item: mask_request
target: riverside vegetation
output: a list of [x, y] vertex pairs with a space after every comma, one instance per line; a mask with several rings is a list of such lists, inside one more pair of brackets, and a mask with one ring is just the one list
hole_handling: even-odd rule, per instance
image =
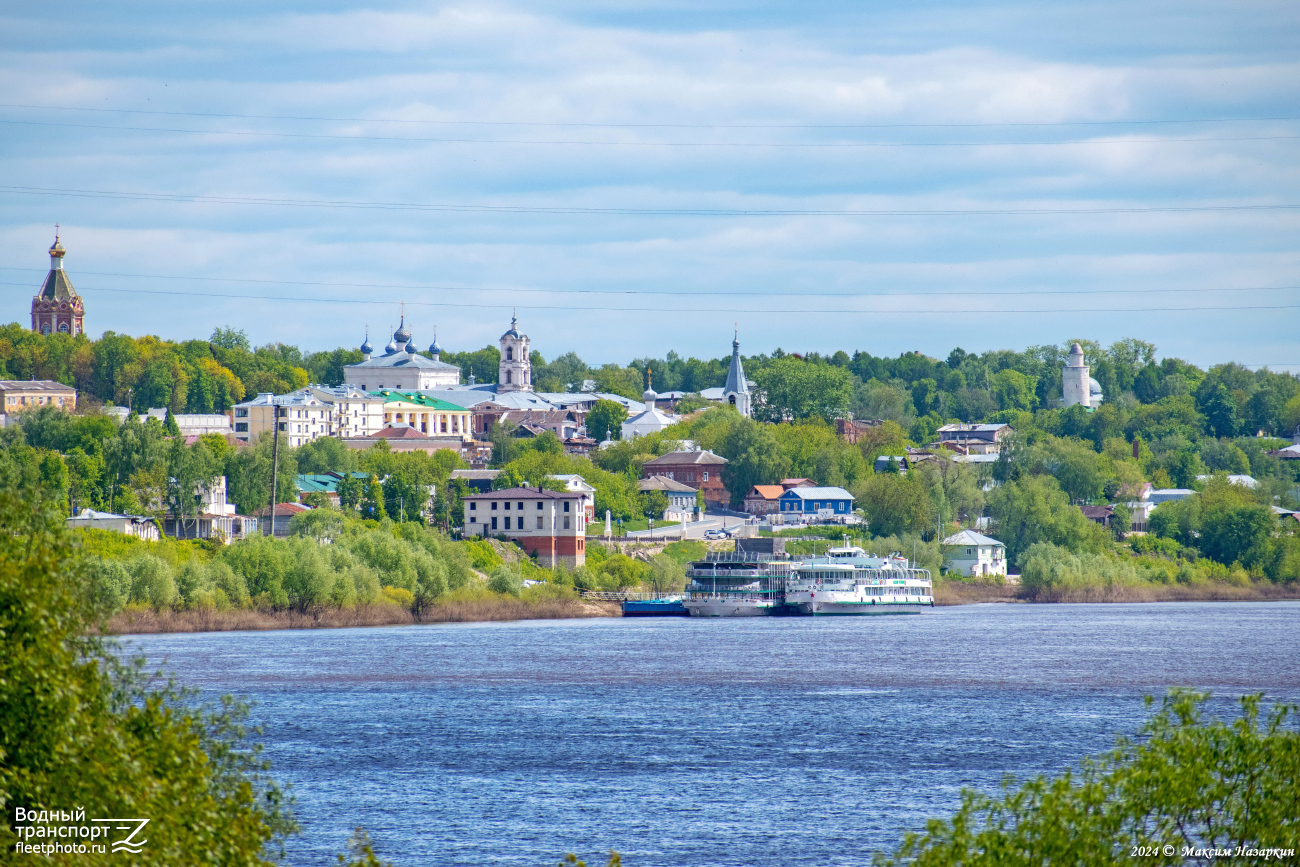
[[[1300, 508], [1300, 463], [1271, 456], [1300, 421], [1300, 379], [1225, 363], [1203, 370], [1176, 358], [1158, 359], [1151, 344], [1127, 339], [1106, 348], [1079, 341], [1108, 399], [1095, 412], [1055, 407], [1066, 349], [1052, 346], [974, 354], [955, 348], [944, 361], [908, 352], [893, 360], [860, 353], [753, 356], [744, 361], [766, 397], [755, 420], [687, 396], [683, 421], [669, 430], [574, 458], [551, 433], [523, 440], [501, 425], [491, 433], [498, 486], [557, 484], [548, 475], [578, 472], [595, 487], [596, 513], [630, 521], [662, 506], [635, 488], [644, 462], [689, 441], [729, 459], [722, 477], [735, 508], [751, 486], [794, 476], [846, 487], [855, 497], [874, 548], [896, 544], [939, 574], [937, 540], [985, 515], [1022, 579], [1021, 596], [1038, 601], [1270, 597], [1293, 594], [1300, 576], [1300, 522], [1279, 519], [1270, 507]], [[271, 443], [235, 448], [217, 436], [187, 446], [159, 422], [116, 424], [93, 410], [96, 399], [197, 411], [220, 410], [249, 391], [283, 391], [311, 380], [337, 383], [354, 350], [309, 354], [279, 344], [252, 350], [242, 332], [219, 328], [209, 340], [179, 343], [109, 334], [97, 341], [6, 327], [0, 337], [0, 374], [44, 376], [75, 384], [89, 401], [80, 416], [37, 409], [0, 434], [0, 447], [58, 491], [67, 509], [88, 507], [190, 519], [198, 507], [195, 487], [214, 475], [226, 475], [229, 499], [247, 513], [270, 503]], [[181, 605], [192, 605], [184, 587], [199, 587], [198, 606], [215, 599], [227, 567], [242, 576], [255, 605], [293, 612], [319, 604], [369, 606], [411, 600], [411, 616], [423, 616], [430, 601], [483, 590], [493, 568], [512, 573], [498, 579], [504, 589], [537, 579], [551, 587], [607, 589], [676, 582], [679, 556], [649, 562], [591, 547], [588, 568], [571, 573], [534, 573], [527, 562], [479, 560], [450, 540], [461, 519], [465, 485], [447, 480], [456, 455], [393, 454], [382, 446], [356, 453], [325, 437], [301, 448], [279, 450], [280, 500], [294, 500], [293, 474], [329, 470], [363, 474], [339, 485], [344, 508], [338, 517], [340, 552], [307, 554], [302, 539], [334, 537], [304, 527], [295, 541], [265, 544], [314, 575], [318, 559], [354, 577], [329, 585], [303, 576], [263, 588], [235, 553], [195, 552], [205, 568], [185, 566], [192, 553], [156, 554], [171, 571]], [[603, 390], [639, 396], [653, 367], [656, 386], [690, 392], [721, 383], [728, 361], [668, 357], [592, 368], [571, 352], [548, 363], [534, 352], [534, 378], [539, 388], [557, 390], [590, 378]], [[875, 460], [930, 441], [939, 425], [949, 421], [1009, 423], [1016, 432], [991, 466], [931, 460], [904, 474], [888, 461], [876, 473]], [[1146, 483], [1195, 489], [1193, 497], [1155, 510], [1147, 535], [1131, 535], [1125, 505]], [[438, 576], [413, 578], [410, 565], [389, 579], [368, 535], [425, 552]], [[443, 355], [485, 383], [496, 377], [496, 349]], [[832, 423], [847, 414], [882, 420], [852, 445], [837, 436]], [[599, 402], [588, 422], [616, 437], [625, 410], [614, 402]], [[1115, 505], [1110, 529], [1086, 521], [1076, 505]], [[1226, 482], [1236, 472], [1259, 480], [1254, 490]], [[461, 584], [467, 559], [477, 580]], [[431, 522], [441, 533], [407, 528]], [[133, 588], [127, 603], [149, 601]]]
[[[20, 842], [43, 845], [60, 826], [43, 818], [45, 813], [83, 810], [87, 816], [129, 815], [150, 817], [148, 841], [132, 863], [155, 865], [215, 863], [252, 866], [273, 864], [284, 838], [298, 832], [288, 799], [275, 782], [244, 719], [248, 708], [229, 697], [216, 706], [196, 705], [193, 694], [145, 676], [138, 663], [123, 663], [111, 644], [93, 634], [106, 616], [96, 561], [65, 530], [59, 505], [12, 464], [0, 464], [0, 803], [0, 847], [9, 863], [110, 864], [119, 856], [108, 852], [38, 854], [16, 851]], [[1175, 690], [1134, 739], [1122, 738], [1116, 749], [1058, 777], [1008, 783], [1000, 796], [966, 790], [954, 816], [930, 821], [878, 864], [971, 865], [1030, 863], [1109, 865], [1141, 861], [1154, 864], [1209, 863], [1254, 864], [1266, 856], [1283, 864], [1294, 860], [1300, 829], [1300, 739], [1293, 706], [1279, 705], [1264, 713], [1260, 696], [1244, 696], [1239, 717], [1227, 723], [1205, 715], [1206, 696]], [[368, 836], [359, 829], [340, 865], [383, 867]], [[581, 864], [572, 854], [562, 864]]]

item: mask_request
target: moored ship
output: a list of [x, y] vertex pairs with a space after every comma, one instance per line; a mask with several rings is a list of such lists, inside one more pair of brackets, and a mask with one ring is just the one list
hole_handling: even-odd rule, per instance
[[712, 552], [703, 560], [692, 562], [687, 569], [688, 584], [682, 603], [692, 616], [709, 617], [761, 616], [785, 613], [784, 604], [785, 583], [790, 573], [792, 563], [783, 554], [746, 551], [739, 544], [736, 552]]
[[829, 549], [826, 554], [793, 564], [785, 587], [784, 602], [806, 616], [915, 614], [934, 605], [930, 571], [912, 566], [907, 559], [897, 554], [881, 557], [868, 554], [856, 545]]

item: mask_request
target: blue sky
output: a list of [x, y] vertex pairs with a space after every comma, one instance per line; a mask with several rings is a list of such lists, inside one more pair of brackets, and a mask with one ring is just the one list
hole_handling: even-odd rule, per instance
[[256, 344], [282, 340], [311, 350], [355, 345], [396, 325], [402, 301], [417, 341], [470, 350], [496, 340], [517, 306], [521, 326], [547, 358], [573, 349], [591, 364], [664, 354], [725, 356], [734, 323], [746, 352], [864, 350], [883, 356], [916, 349], [932, 354], [1136, 336], [1202, 366], [1228, 360], [1300, 369], [1300, 3], [788, 3], [61, 3], [9, 2], [0, 14], [0, 275], [6, 321], [27, 322], [30, 299], [42, 279], [54, 222], [62, 224], [69, 273], [88, 303], [87, 330], [204, 338], [219, 324], [245, 329]]

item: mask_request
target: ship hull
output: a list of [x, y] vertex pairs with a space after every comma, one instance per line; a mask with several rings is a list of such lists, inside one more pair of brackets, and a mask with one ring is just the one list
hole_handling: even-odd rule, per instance
[[778, 605], [769, 601], [717, 598], [706, 598], [702, 599], [687, 599], [682, 603], [692, 617], [741, 617], [770, 616], [777, 613]]
[[818, 593], [811, 597], [806, 594], [799, 594], [793, 597], [787, 596], [786, 603], [797, 610], [799, 614], [813, 616], [878, 616], [912, 614], [918, 614], [932, 607], [931, 602], [900, 602], [878, 601], [874, 602], [850, 599], [840, 600], [828, 598], [829, 594]]

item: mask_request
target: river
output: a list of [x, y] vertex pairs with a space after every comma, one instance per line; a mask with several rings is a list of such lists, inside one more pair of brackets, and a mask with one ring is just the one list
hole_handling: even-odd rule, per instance
[[552, 865], [571, 850], [591, 860], [616, 847], [628, 865], [864, 865], [930, 816], [949, 814], [965, 785], [993, 791], [1004, 776], [1055, 773], [1137, 729], [1146, 715], [1142, 698], [1178, 684], [1215, 691], [1215, 707], [1231, 714], [1233, 696], [1255, 691], [1300, 702], [1300, 602], [1116, 605], [975, 605], [936, 609], [910, 618], [605, 619], [328, 630], [133, 636], [123, 643], [210, 698], [229, 692], [252, 699], [276, 779], [291, 785], [303, 833], [288, 843], [287, 864], [331, 864], [355, 825], [368, 828], [381, 855], [400, 865]]

